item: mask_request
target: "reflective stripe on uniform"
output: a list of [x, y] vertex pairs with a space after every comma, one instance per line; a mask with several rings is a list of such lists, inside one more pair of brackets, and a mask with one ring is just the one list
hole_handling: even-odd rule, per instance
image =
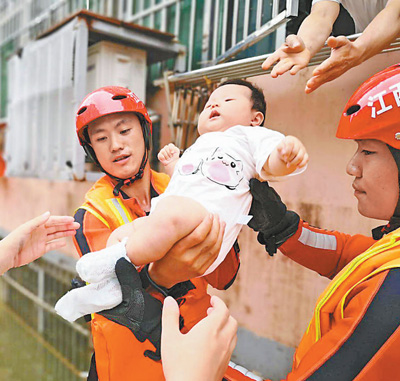
[[85, 205], [84, 205], [79, 208], [80, 209], [84, 209], [86, 210], [92, 214], [102, 222], [107, 228], [111, 228], [110, 227], [107, 221], [97, 212], [93, 209]]
[[114, 213], [118, 220], [121, 226], [127, 223], [132, 222], [132, 219], [126, 208], [120, 200], [116, 198], [110, 198], [112, 199], [107, 199], [106, 202], [111, 209]]
[[320, 233], [315, 232], [303, 227], [302, 232], [300, 236], [299, 241], [305, 245], [319, 249], [336, 250], [337, 244], [336, 237], [333, 235]]
[[238, 371], [250, 379], [252, 379], [258, 381], [263, 381], [263, 378], [254, 374], [242, 366], [236, 364], [231, 361], [229, 363], [229, 367], [230, 367], [235, 370]]

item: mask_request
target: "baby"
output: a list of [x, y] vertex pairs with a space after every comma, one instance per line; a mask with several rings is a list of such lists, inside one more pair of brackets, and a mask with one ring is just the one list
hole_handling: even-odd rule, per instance
[[[166, 191], [158, 197], [153, 199], [149, 216], [140, 218], [118, 228], [110, 236], [107, 246], [114, 245], [102, 251], [87, 254], [80, 259], [77, 266], [78, 274], [89, 283], [102, 281], [112, 275], [115, 263], [125, 252], [133, 264], [138, 266], [153, 262], [163, 257], [177, 241], [186, 236], [195, 229], [208, 213], [218, 214], [226, 226], [221, 250], [216, 260], [208, 269], [205, 274], [209, 274], [222, 262], [234, 243], [241, 229], [251, 218], [248, 214], [252, 200], [249, 188], [249, 179], [258, 176], [265, 180], [272, 180], [302, 171], [308, 162], [308, 156], [302, 142], [293, 136], [285, 136], [278, 132], [262, 127], [265, 117], [266, 105], [263, 93], [249, 82], [241, 80], [231, 80], [221, 84], [211, 95], [199, 117], [198, 126], [199, 138], [179, 159], [179, 149], [171, 144], [163, 148], [158, 156], [167, 171], [172, 177]], [[116, 245], [120, 240], [125, 243]], [[95, 268], [99, 269], [97, 276]]]
[[226, 224], [226, 228], [222, 247], [217, 259], [205, 273], [210, 273], [221, 263], [231, 248], [239, 233], [243, 224], [249, 222], [247, 216], [251, 203], [251, 196], [249, 190], [249, 180], [257, 175], [266, 180], [287, 175], [306, 165], [308, 156], [303, 145], [297, 138], [290, 136], [285, 137], [280, 133], [261, 127], [265, 117], [265, 102], [263, 93], [248, 82], [235, 80], [223, 83], [211, 95], [199, 117], [198, 130], [200, 136], [179, 160], [179, 149], [172, 144], [163, 148], [158, 156], [168, 174], [172, 175], [171, 180], [165, 192], [153, 200], [150, 215], [136, 220], [115, 230], [109, 238], [108, 245], [116, 243], [129, 236], [126, 246], [128, 258], [136, 265], [143, 265], [157, 260], [164, 256], [175, 243], [195, 229], [208, 213], [218, 214]]

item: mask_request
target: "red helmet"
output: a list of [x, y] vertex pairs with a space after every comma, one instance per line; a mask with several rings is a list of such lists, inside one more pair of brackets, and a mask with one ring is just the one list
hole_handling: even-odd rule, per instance
[[[147, 135], [150, 135], [152, 130], [152, 123], [150, 119], [146, 108], [144, 104], [133, 92], [126, 88], [115, 86], [109, 86], [100, 88], [87, 95], [80, 105], [76, 114], [76, 131], [81, 145], [84, 146], [86, 141], [84, 134], [85, 129], [89, 123], [103, 116], [115, 113], [124, 112], [133, 112], [142, 115], [148, 127], [147, 130]], [[146, 140], [150, 137], [146, 136]]]
[[338, 138], [351, 139], [374, 139], [379, 140], [397, 149], [400, 149], [400, 64], [396, 64], [376, 74], [362, 84], [349, 100], [347, 104], [340, 120], [336, 135]]

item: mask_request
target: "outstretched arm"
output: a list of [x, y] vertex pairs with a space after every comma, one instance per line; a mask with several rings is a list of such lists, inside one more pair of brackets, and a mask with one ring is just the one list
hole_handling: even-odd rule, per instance
[[322, 1], [315, 4], [312, 8], [310, 15], [305, 19], [301, 25], [297, 35], [289, 35], [283, 45], [264, 61], [262, 68], [265, 70], [269, 69], [275, 62], [276, 64], [270, 75], [274, 78], [287, 72], [288, 71], [293, 75], [303, 68], [307, 66], [312, 57], [321, 49], [332, 30], [332, 27], [339, 13], [340, 7], [338, 3], [331, 1]]
[[54, 250], [64, 246], [65, 242], [56, 239], [75, 235], [75, 231], [79, 228], [79, 224], [74, 221], [73, 217], [65, 216], [50, 216], [49, 211], [21, 225], [13, 231], [0, 242], [0, 275], [12, 267], [18, 267], [30, 263], [50, 250]]
[[325, 83], [333, 80], [340, 76], [348, 70], [358, 65], [377, 54], [390, 44], [396, 37], [400, 35], [400, 0], [389, 0], [386, 6], [374, 19], [367, 27], [359, 38], [352, 42], [343, 36], [335, 37], [330, 37], [327, 42], [328, 45], [331, 49], [331, 55], [314, 70], [311, 78], [307, 83], [305, 93], [310, 93]]

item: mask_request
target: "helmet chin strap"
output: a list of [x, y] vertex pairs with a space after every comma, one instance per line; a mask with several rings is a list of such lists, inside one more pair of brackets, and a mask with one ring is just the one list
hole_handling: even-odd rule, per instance
[[118, 181], [113, 191], [114, 196], [118, 196], [122, 187], [124, 186], [128, 186], [132, 184], [137, 180], [141, 179], [143, 176], [145, 167], [147, 163], [148, 159], [148, 150], [146, 149], [139, 169], [135, 176], [127, 178], [128, 179], [120, 179], [116, 177], [111, 175], [104, 171], [108, 175], [114, 179]]
[[[389, 220], [388, 224], [376, 227], [372, 231], [372, 235], [375, 240], [381, 239], [384, 235], [389, 233], [399, 228], [400, 226], [400, 195], [393, 215]], [[398, 169], [399, 189], [400, 191], [400, 150], [396, 149], [389, 145], [387, 145], [396, 163]]]

